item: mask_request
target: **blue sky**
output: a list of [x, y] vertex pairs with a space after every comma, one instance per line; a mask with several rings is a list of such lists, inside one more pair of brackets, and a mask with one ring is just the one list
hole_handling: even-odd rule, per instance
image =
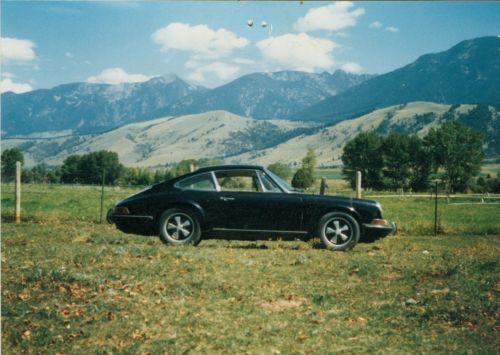
[[[358, 73], [385, 73], [412, 62], [422, 54], [443, 51], [463, 40], [488, 35], [500, 35], [500, 2], [303, 2], [167, 2], [93, 2], [1, 1], [1, 17], [2, 91], [12, 90], [18, 92], [50, 87], [71, 82], [101, 82], [110, 83], [143, 81], [153, 76], [174, 73], [195, 84], [213, 87], [226, 83], [244, 74], [258, 71], [301, 70], [312, 72], [333, 71], [340, 69]], [[246, 25], [249, 20], [253, 20], [253, 27]], [[266, 27], [261, 26], [262, 21], [267, 23]]]

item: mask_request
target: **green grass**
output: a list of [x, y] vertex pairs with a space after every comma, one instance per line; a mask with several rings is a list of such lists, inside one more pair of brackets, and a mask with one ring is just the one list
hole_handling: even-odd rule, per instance
[[[428, 218], [432, 215], [431, 201], [426, 199], [381, 198], [386, 216], [399, 223], [401, 233], [371, 244], [359, 244], [353, 251], [333, 253], [317, 247], [318, 242], [246, 242], [211, 240], [202, 242], [198, 247], [172, 247], [163, 245], [158, 238], [124, 235], [108, 224], [99, 224], [100, 190], [94, 187], [44, 186], [31, 185], [23, 188], [23, 224], [12, 224], [12, 186], [3, 185], [2, 193], [2, 349], [5, 354], [32, 353], [186, 353], [271, 353], [380, 352], [399, 353], [420, 352], [497, 353], [499, 348], [500, 239], [497, 204], [470, 208], [443, 204], [441, 215], [445, 235], [429, 236]], [[106, 189], [105, 208], [131, 191], [127, 189]]]
[[317, 169], [316, 171], [316, 175], [320, 178], [325, 177], [326, 179], [337, 180], [341, 180], [344, 178], [342, 174], [342, 168], [338, 167], [340, 168], [325, 168]]

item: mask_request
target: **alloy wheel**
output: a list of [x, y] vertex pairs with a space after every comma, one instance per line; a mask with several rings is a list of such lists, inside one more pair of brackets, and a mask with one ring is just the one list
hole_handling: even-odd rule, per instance
[[336, 245], [340, 245], [348, 243], [352, 237], [353, 233], [353, 229], [349, 221], [341, 217], [335, 217], [326, 223], [325, 228], [325, 235], [330, 242]]
[[175, 213], [169, 217], [165, 224], [166, 234], [171, 238], [180, 241], [185, 240], [190, 238], [193, 233], [194, 229], [194, 223], [192, 219], [188, 215], [181, 213]]

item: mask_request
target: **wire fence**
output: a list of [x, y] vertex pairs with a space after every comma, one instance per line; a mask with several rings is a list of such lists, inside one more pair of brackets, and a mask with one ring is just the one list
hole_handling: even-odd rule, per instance
[[[398, 233], [402, 235], [430, 235], [451, 233], [473, 235], [500, 234], [500, 222], [497, 217], [500, 213], [500, 194], [448, 194], [444, 191], [438, 191], [437, 195], [431, 191], [420, 193], [396, 193], [388, 191], [364, 191], [363, 198], [379, 201], [383, 205], [384, 217], [398, 224]], [[53, 220], [70, 222], [75, 219], [95, 223], [105, 223], [106, 211], [120, 200], [141, 190], [147, 186], [127, 185], [97, 185], [75, 184], [22, 184], [22, 202], [23, 220]], [[5, 183], [1, 185], [2, 213], [2, 221], [11, 221], [13, 214], [15, 187], [14, 183]], [[355, 191], [348, 189], [340, 189], [336, 191], [327, 191], [325, 195], [341, 195], [355, 199]], [[319, 194], [319, 190], [311, 193]]]
[[[449, 204], [486, 203], [500, 203], [500, 194], [488, 193], [465, 193], [449, 194], [445, 191], [438, 191], [438, 198], [445, 201]], [[23, 188], [29, 188], [30, 193], [39, 194], [53, 194], [53, 188], [62, 186], [70, 190], [102, 191], [102, 184], [86, 184], [38, 183], [23, 183]], [[431, 190], [424, 192], [412, 192], [414, 193], [404, 192], [394, 193], [394, 191], [387, 191], [369, 190], [363, 192], [363, 198], [381, 198], [404, 199], [434, 199], [436, 194]], [[115, 184], [111, 185], [103, 185], [106, 192], [134, 191], [138, 191], [152, 185], [149, 184]], [[327, 189], [324, 195], [334, 196], [334, 195], [350, 197], [355, 197], [356, 191], [352, 189]], [[2, 183], [2, 189], [4, 193], [15, 190], [15, 183], [7, 182], [9, 183]], [[311, 194], [319, 194], [319, 189], [305, 191]]]

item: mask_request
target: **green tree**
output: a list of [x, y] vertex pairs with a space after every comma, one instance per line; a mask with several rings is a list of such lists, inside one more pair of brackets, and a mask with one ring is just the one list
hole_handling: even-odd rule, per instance
[[26, 169], [23, 173], [23, 182], [30, 183], [56, 183], [60, 182], [60, 167], [51, 167], [44, 163], [42, 163], [35, 166], [30, 169]]
[[164, 170], [156, 169], [154, 175], [154, 183], [158, 183], [163, 181], [165, 176], [165, 174]]
[[381, 136], [374, 132], [362, 132], [346, 144], [341, 158], [344, 166], [342, 172], [345, 177], [350, 183], [353, 188], [355, 187], [356, 172], [361, 170], [362, 176], [362, 183], [365, 188], [379, 188], [383, 187], [382, 172], [384, 160], [381, 152], [382, 140]]
[[117, 153], [103, 150], [82, 155], [73, 155], [65, 159], [61, 168], [61, 181], [67, 183], [76, 183], [99, 184], [102, 182], [103, 171], [105, 171], [105, 184], [113, 184], [121, 175], [123, 170], [123, 166], [119, 161]]
[[81, 182], [82, 177], [79, 170], [79, 164], [81, 159], [81, 155], [71, 155], [66, 158], [63, 162], [61, 169], [61, 183], [77, 183]]
[[424, 139], [425, 143], [429, 148], [431, 161], [435, 172], [442, 168], [444, 171], [442, 178], [449, 188], [450, 192], [464, 191], [467, 186], [468, 181], [474, 176], [478, 174], [484, 157], [483, 147], [484, 139], [482, 134], [457, 122], [450, 121], [442, 124], [442, 127], [436, 129], [432, 128]]
[[410, 153], [409, 167], [410, 169], [410, 176], [409, 185], [413, 191], [423, 191], [427, 189], [429, 185], [429, 178], [432, 168], [432, 164], [429, 158], [429, 149], [424, 144], [423, 140], [416, 135], [408, 136], [408, 145]]
[[317, 163], [315, 152], [312, 148], [309, 148], [305, 157], [303, 158], [302, 163], [302, 168], [309, 171], [314, 177], [315, 172], [315, 168]]
[[313, 149], [308, 149], [306, 156], [302, 160], [302, 167], [296, 171], [292, 179], [292, 186], [296, 188], [305, 189], [312, 187], [316, 179], [315, 173], [316, 159], [315, 153]]
[[398, 188], [408, 188], [411, 175], [410, 165], [411, 163], [411, 154], [408, 135], [397, 133], [391, 133], [382, 140], [381, 151], [383, 158], [383, 168], [384, 184], [385, 186], [395, 190]]
[[24, 156], [22, 152], [17, 148], [13, 148], [11, 149], [6, 149], [1, 155], [1, 175], [3, 181], [11, 181], [15, 178], [16, 170], [16, 162], [19, 161], [23, 166], [24, 162]]
[[198, 161], [195, 159], [185, 159], [187, 160], [183, 160], [176, 164], [174, 168], [172, 169], [175, 176], [178, 176], [189, 173], [191, 165], [196, 169], [200, 166], [198, 166]]
[[291, 169], [290, 168], [287, 164], [277, 162], [277, 163], [270, 164], [267, 168], [269, 170], [285, 180], [289, 179], [292, 173]]

